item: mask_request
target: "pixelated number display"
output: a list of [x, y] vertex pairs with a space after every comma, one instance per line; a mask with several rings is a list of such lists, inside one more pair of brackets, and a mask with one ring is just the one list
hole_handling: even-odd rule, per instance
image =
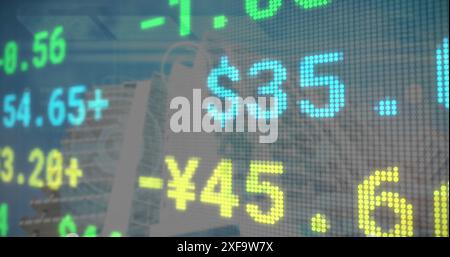
[[[67, 214], [62, 218], [58, 224], [58, 233], [60, 237], [77, 236], [79, 236], [78, 231], [78, 227], [75, 221], [71, 215]], [[83, 234], [80, 236], [85, 237], [97, 237], [98, 235], [98, 231], [97, 226], [93, 225], [87, 225], [84, 230]], [[118, 231], [115, 231], [111, 232], [110, 237], [121, 237], [122, 233]]]
[[[258, 21], [267, 19], [275, 16], [281, 8], [283, 4], [283, 0], [244, 0], [244, 7], [246, 12], [252, 20]], [[169, 6], [179, 8], [179, 32], [180, 36], [185, 37], [191, 35], [191, 28], [192, 4], [191, 0], [169, 0]], [[306, 10], [325, 6], [329, 4], [332, 0], [293, 0], [296, 6]], [[141, 29], [148, 29], [161, 26], [165, 23], [164, 17], [157, 17], [157, 18], [144, 21], [143, 26], [141, 23]], [[225, 16], [219, 16], [220, 23], [214, 25], [214, 28], [222, 28], [225, 26], [227, 19]]]
[[[399, 171], [398, 167], [394, 167], [385, 170], [375, 171], [375, 174], [371, 176], [358, 186], [358, 207], [359, 227], [367, 236], [388, 237], [413, 236], [413, 206], [404, 198], [395, 192], [377, 192], [380, 186], [385, 183], [395, 184], [399, 183]], [[399, 218], [399, 222], [386, 232], [381, 226], [379, 226], [373, 216], [374, 211], [381, 207], [386, 207], [391, 209]]]
[[64, 31], [63, 27], [60, 26], [55, 28], [51, 34], [46, 31], [39, 32], [35, 34], [34, 42], [33, 47], [33, 51], [35, 55], [33, 59], [33, 63], [36, 68], [44, 68], [49, 60], [51, 64], [59, 64], [63, 62], [65, 58], [66, 54], [66, 42], [62, 35]]
[[109, 107], [109, 101], [102, 97], [102, 89], [95, 89], [93, 94], [88, 96], [93, 99], [85, 99], [87, 91], [86, 85], [75, 85], [67, 89], [61, 88], [56, 88], [51, 91], [47, 104], [47, 115], [32, 114], [32, 96], [31, 92], [27, 91], [22, 94], [8, 94], [3, 97], [3, 124], [6, 129], [14, 128], [20, 125], [25, 128], [35, 127], [39, 128], [44, 126], [44, 122], [48, 121], [51, 126], [58, 127], [68, 124], [72, 126], [81, 126], [86, 121], [88, 112], [92, 110], [95, 121], [101, 120], [103, 116], [103, 112]]
[[[284, 194], [280, 187], [262, 179], [263, 175], [283, 175], [283, 167], [282, 163], [265, 161], [252, 161], [250, 165], [250, 170], [246, 180], [246, 193], [253, 195], [262, 195], [267, 197], [271, 203], [268, 211], [263, 211], [258, 204], [250, 202], [246, 204], [246, 210], [249, 216], [254, 219], [257, 223], [268, 224], [274, 224], [281, 220], [284, 216]], [[222, 159], [214, 170], [200, 194], [200, 202], [218, 206], [220, 216], [226, 218], [233, 218], [233, 208], [237, 208], [240, 204], [240, 200], [239, 196], [233, 193], [233, 165], [231, 160], [226, 159]], [[200, 158], [190, 158], [187, 162], [186, 166], [183, 172], [179, 169], [178, 164], [173, 156], [167, 156], [166, 161], [167, 167], [172, 177], [169, 181], [167, 194], [169, 198], [175, 200], [175, 209], [182, 211], [187, 211], [187, 201], [196, 201], [195, 189], [195, 185], [192, 181], [200, 162]]]
[[[358, 186], [358, 223], [359, 227], [367, 236], [388, 237], [406, 237], [414, 236], [413, 207], [411, 203], [397, 192], [383, 191], [379, 192], [380, 188], [390, 184], [394, 185], [399, 183], [399, 167], [394, 167], [383, 170], [378, 170]], [[434, 220], [435, 236], [440, 237], [448, 237], [448, 198], [449, 194], [447, 182], [434, 191]], [[373, 215], [376, 209], [381, 207], [390, 208], [397, 217], [398, 222], [392, 228], [387, 230], [378, 225]]]
[[[74, 188], [78, 186], [79, 179], [83, 176], [83, 172], [79, 167], [77, 158], [71, 158], [68, 165], [64, 165], [63, 155], [59, 150], [55, 149], [46, 154], [39, 148], [35, 148], [29, 153], [28, 160], [32, 167], [30, 175], [28, 178], [28, 186], [35, 188], [40, 188], [47, 187], [52, 190], [58, 190], [63, 184], [64, 177], [67, 177], [67, 183], [70, 187]], [[4, 147], [0, 147], [0, 180], [4, 183], [12, 183], [16, 177], [18, 185], [24, 184], [26, 180], [25, 174], [15, 171], [14, 165], [15, 159], [15, 152], [11, 147], [6, 146]]]
[[438, 103], [442, 105], [447, 109], [449, 109], [449, 43], [448, 38], [444, 38], [443, 42], [439, 45], [436, 51], [436, 60], [437, 94]]
[[[377, 170], [357, 187], [357, 195], [358, 227], [366, 236], [387, 237], [407, 237], [414, 236], [414, 225], [413, 206], [407, 199], [396, 192], [380, 190], [386, 186], [398, 184], [400, 180], [398, 167], [390, 167], [384, 170]], [[249, 171], [246, 181], [246, 193], [250, 195], [261, 195], [270, 201], [270, 207], [263, 211], [259, 205], [250, 201], [245, 206], [246, 212], [256, 223], [276, 225], [284, 216], [285, 208], [285, 196], [283, 190], [275, 184], [262, 178], [268, 175], [279, 176], [283, 174], [283, 164], [279, 162], [252, 160], [250, 164]], [[233, 161], [228, 159], [222, 159], [213, 171], [211, 176], [202, 190], [200, 196], [200, 202], [218, 206], [220, 216], [226, 218], [232, 218], [234, 208], [240, 207], [240, 197], [233, 191]], [[175, 201], [175, 209], [186, 212], [189, 202], [196, 201], [195, 184], [192, 180], [200, 163], [200, 158], [195, 157], [188, 159], [184, 171], [179, 169], [178, 163], [173, 156], [166, 156], [167, 167], [172, 177], [168, 184], [167, 196]], [[435, 235], [444, 237], [448, 236], [448, 182], [434, 192]], [[377, 223], [374, 214], [378, 208], [390, 208], [397, 218], [398, 222], [389, 229], [385, 229]], [[330, 229], [330, 225], [324, 215], [318, 214], [312, 218], [313, 230], [324, 234]]]
[[438, 189], [434, 193], [434, 213], [435, 237], [449, 237], [448, 230], [448, 215], [449, 211], [448, 207], [449, 199], [449, 185], [447, 181], [447, 185], [443, 185]]
[[277, 186], [267, 181], [262, 181], [261, 176], [264, 175], [279, 175], [283, 174], [283, 167], [282, 163], [276, 162], [256, 161], [252, 161], [250, 165], [250, 172], [247, 178], [246, 185], [246, 189], [248, 193], [266, 195], [271, 201], [271, 206], [268, 212], [264, 213], [258, 205], [253, 203], [246, 204], [246, 209], [248, 213], [256, 222], [264, 224], [274, 224], [284, 217], [284, 192]]
[[[344, 57], [343, 53], [337, 52], [310, 56], [306, 57], [300, 61], [299, 76], [299, 86], [304, 89], [325, 88], [329, 88], [329, 102], [321, 106], [317, 106], [308, 100], [300, 100], [298, 104], [299, 112], [313, 118], [321, 119], [324, 118], [334, 118], [345, 106], [345, 86], [337, 76], [316, 76], [315, 69], [318, 65], [338, 63], [343, 61]], [[265, 59], [253, 64], [248, 73], [250, 78], [255, 78], [263, 71], [271, 71], [273, 74], [273, 80], [266, 85], [258, 86], [258, 95], [263, 96], [272, 96], [275, 100], [275, 104], [269, 111], [265, 111], [255, 103], [247, 103], [246, 105], [249, 113], [257, 119], [262, 119], [279, 118], [286, 110], [288, 106], [287, 96], [282, 87], [287, 78], [287, 70], [280, 61], [268, 59]], [[225, 112], [221, 112], [213, 105], [209, 107], [208, 111], [211, 116], [221, 122], [223, 128], [227, 121], [235, 119], [239, 113], [239, 108], [240, 98], [236, 92], [229, 88], [223, 86], [219, 83], [221, 77], [227, 77], [233, 82], [239, 82], [241, 78], [239, 69], [231, 64], [229, 58], [225, 56], [221, 58], [219, 66], [211, 70], [207, 80], [209, 90], [218, 97], [231, 103], [229, 108]]]
[[20, 48], [16, 41], [9, 41], [4, 45], [3, 57], [0, 56], [0, 66], [3, 66], [3, 70], [6, 75], [14, 75], [17, 71], [26, 72], [29, 70], [30, 65], [36, 69], [41, 69], [45, 67], [49, 64], [56, 65], [60, 64], [66, 59], [67, 44], [63, 35], [65, 29], [61, 26], [57, 26], [51, 31], [42, 31], [35, 33], [32, 45], [32, 54], [31, 61], [20, 57]]
[[14, 41], [10, 41], [6, 43], [4, 50], [3, 64], [4, 72], [7, 75], [11, 75], [15, 73], [17, 68], [18, 58], [18, 46], [16, 42]]
[[0, 203], [0, 237], [4, 237], [8, 235], [9, 227], [9, 208], [8, 204], [4, 203]]
[[180, 27], [179, 32], [180, 36], [184, 37], [190, 35], [191, 31], [191, 0], [169, 0], [169, 5], [173, 7], [178, 6], [179, 6], [179, 11]]
[[5, 128], [10, 128], [14, 127], [17, 123], [21, 123], [25, 127], [30, 126], [31, 120], [31, 101], [30, 92], [24, 92], [22, 96], [19, 101], [17, 95], [11, 94], [5, 95], [3, 103], [3, 114], [4, 112], [3, 120], [3, 124]]
[[[222, 160], [218, 165], [214, 171], [212, 176], [207, 182], [205, 187], [201, 193], [200, 200], [203, 203], [211, 204], [215, 204], [219, 205], [220, 209], [220, 216], [230, 218], [233, 216], [233, 207], [239, 207], [239, 197], [233, 193], [232, 182], [232, 160]], [[220, 187], [221, 191], [219, 192], [215, 192], [215, 187]]]
[[[276, 15], [282, 6], [283, 4], [283, 0], [266, 0], [268, 1], [258, 0], [245, 0], [245, 9], [248, 15], [254, 20], [264, 20], [272, 17]], [[293, 0], [296, 5], [304, 9], [309, 9], [321, 7], [328, 5], [332, 0]], [[263, 6], [264, 1], [267, 5]]]

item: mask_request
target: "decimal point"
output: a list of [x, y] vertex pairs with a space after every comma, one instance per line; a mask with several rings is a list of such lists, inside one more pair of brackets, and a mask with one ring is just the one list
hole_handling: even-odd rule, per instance
[[381, 117], [397, 116], [398, 112], [398, 104], [396, 100], [388, 97], [385, 98], [385, 99], [378, 102], [374, 109]]
[[145, 177], [141, 176], [140, 178], [139, 176], [139, 186], [140, 188], [149, 189], [162, 189], [163, 187], [163, 180], [159, 178], [149, 177]]
[[20, 67], [22, 72], [24, 72], [28, 70], [29, 66], [27, 62], [25, 61], [23, 62], [22, 62]]
[[217, 30], [225, 28], [228, 22], [228, 18], [226, 16], [222, 15], [220, 16], [218, 16], [214, 17], [213, 22], [213, 28]]
[[322, 234], [327, 233], [330, 228], [330, 224], [326, 216], [320, 213], [318, 213], [312, 217], [311, 220], [311, 229], [313, 232], [320, 233]]
[[23, 174], [21, 173], [19, 174], [18, 174], [17, 178], [17, 182], [19, 185], [23, 185], [25, 181], [25, 178]]
[[42, 127], [43, 125], [43, 118], [40, 116], [38, 116], [35, 121], [36, 126], [38, 127]]

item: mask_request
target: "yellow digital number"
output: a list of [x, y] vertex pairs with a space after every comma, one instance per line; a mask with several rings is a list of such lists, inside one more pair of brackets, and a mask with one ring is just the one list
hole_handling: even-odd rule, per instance
[[[239, 197], [233, 193], [232, 184], [232, 161], [227, 159], [223, 159], [218, 165], [214, 171], [211, 177], [208, 181], [200, 196], [200, 201], [203, 203], [216, 204], [220, 206], [220, 216], [230, 218], [233, 216], [233, 207], [239, 207]], [[220, 186], [220, 192], [216, 192], [214, 188]]]
[[276, 224], [284, 215], [284, 192], [277, 186], [272, 185], [270, 182], [264, 181], [260, 181], [259, 176], [261, 174], [273, 174], [279, 175], [283, 174], [283, 167], [282, 163], [278, 162], [256, 161], [251, 161], [249, 174], [246, 183], [246, 189], [248, 193], [265, 194], [271, 199], [271, 208], [267, 213], [263, 213], [258, 205], [250, 203], [246, 205], [246, 209], [249, 215], [257, 222], [265, 224]]
[[29, 186], [37, 188], [41, 188], [44, 187], [44, 181], [41, 179], [39, 177], [42, 171], [44, 166], [45, 158], [44, 153], [38, 148], [36, 148], [31, 151], [28, 160], [31, 163], [35, 163], [34, 169], [33, 170], [29, 178]]
[[52, 150], [48, 155], [47, 159], [46, 170], [47, 186], [52, 190], [57, 190], [61, 187], [62, 183], [63, 167], [63, 157], [60, 151], [56, 150]]
[[[377, 171], [371, 176], [358, 186], [358, 219], [359, 227], [367, 236], [390, 237], [400, 237], [413, 236], [413, 206], [408, 203], [406, 199], [401, 197], [398, 193], [392, 192], [382, 192], [377, 195], [377, 188], [379, 188], [383, 182], [392, 183], [399, 183], [399, 176], [398, 167], [387, 168], [387, 170]], [[373, 217], [372, 213], [379, 207], [389, 207], [399, 218], [399, 223], [394, 225], [394, 227], [388, 231], [383, 231], [383, 228], [377, 225], [376, 221]]]
[[11, 147], [5, 147], [2, 149], [0, 149], [1, 157], [3, 160], [3, 168], [2, 170], [0, 165], [0, 176], [1, 180], [5, 183], [9, 183], [12, 181], [14, 173], [14, 152]]
[[448, 205], [449, 201], [448, 199], [449, 193], [448, 184], [446, 185], [442, 185], [440, 189], [435, 191], [434, 194], [434, 209], [435, 229], [435, 233], [436, 237], [448, 237]]

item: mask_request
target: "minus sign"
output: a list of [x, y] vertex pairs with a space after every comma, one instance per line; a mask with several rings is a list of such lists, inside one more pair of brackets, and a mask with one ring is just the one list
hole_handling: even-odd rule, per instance
[[166, 20], [165, 17], [155, 17], [157, 18], [146, 19], [148, 20], [141, 21], [140, 26], [141, 30], [146, 30], [150, 29], [164, 25]]
[[162, 189], [163, 187], [163, 183], [162, 179], [158, 178], [150, 177], [145, 177], [141, 176], [140, 178], [139, 176], [139, 186], [140, 188], [149, 189]]

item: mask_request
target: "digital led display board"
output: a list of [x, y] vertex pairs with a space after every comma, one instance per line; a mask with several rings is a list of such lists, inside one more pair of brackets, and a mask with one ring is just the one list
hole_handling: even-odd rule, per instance
[[0, 236], [147, 236], [352, 237], [448, 237], [449, 135], [449, 67], [448, 0], [92, 0], [88, 1], [18, 0], [1, 2], [0, 49]]

